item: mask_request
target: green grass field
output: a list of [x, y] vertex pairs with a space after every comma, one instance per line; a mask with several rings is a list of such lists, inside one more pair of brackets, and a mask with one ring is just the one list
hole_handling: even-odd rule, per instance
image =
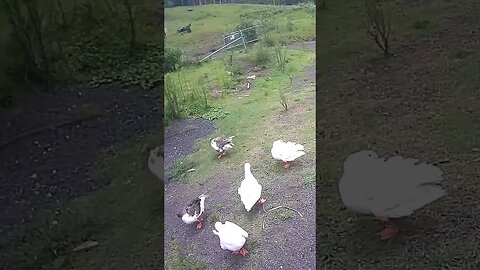
[[[239, 4], [216, 4], [218, 5], [195, 6], [192, 11], [188, 11], [188, 7], [181, 7], [169, 8], [165, 10], [165, 25], [167, 28], [166, 45], [177, 46], [184, 50], [189, 55], [194, 55], [204, 54], [213, 49], [216, 49], [223, 45], [222, 35], [237, 30], [236, 27], [243, 23], [266, 25], [270, 30], [268, 31], [271, 36], [284, 44], [296, 41], [311, 40], [315, 39], [315, 6], [277, 6], [267, 5]], [[181, 35], [175, 32], [181, 27], [188, 25], [191, 21], [192, 33]]]

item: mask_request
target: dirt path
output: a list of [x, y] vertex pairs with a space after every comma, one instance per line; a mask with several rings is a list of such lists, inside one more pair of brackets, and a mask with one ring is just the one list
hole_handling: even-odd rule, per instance
[[[325, 161], [322, 166], [327, 173], [320, 178], [322, 202], [316, 206], [323, 218], [318, 222], [320, 266], [330, 269], [478, 269], [480, 263], [476, 254], [479, 242], [478, 225], [480, 221], [477, 214], [478, 210], [478, 168], [466, 164], [475, 157], [471, 149], [459, 151], [460, 139], [444, 137], [443, 133], [458, 129], [459, 134], [479, 135], [473, 126], [478, 125], [479, 107], [468, 109], [469, 117], [478, 121], [469, 121], [470, 128], [454, 122], [451, 117], [462, 117], [457, 121], [464, 121], [463, 114], [451, 115], [460, 107], [470, 108], [479, 97], [467, 90], [462, 94], [452, 76], [461, 66], [459, 58], [453, 61], [452, 54], [473, 48], [478, 48], [480, 24], [477, 7], [468, 9], [450, 9], [446, 12], [451, 16], [443, 20], [439, 29], [434, 33], [423, 31], [424, 36], [413, 38], [395, 46], [394, 56], [389, 60], [356, 57], [345, 59], [331, 70], [324, 82], [323, 101], [319, 108], [329, 115], [319, 119], [317, 143], [324, 146], [318, 158]], [[402, 234], [389, 245], [375, 239], [375, 224], [371, 218], [358, 216], [345, 209], [338, 195], [338, 179], [344, 158], [350, 153], [367, 147], [386, 152], [390, 155], [397, 151], [406, 156], [413, 156], [427, 161], [450, 160], [450, 164], [443, 165], [447, 196], [398, 223]], [[479, 85], [462, 85], [468, 89], [477, 89]], [[352, 140], [359, 145], [351, 145]], [[338, 164], [333, 167], [327, 168], [332, 164]]]
[[[263, 165], [252, 166], [252, 171], [262, 183], [263, 189], [262, 195], [267, 197], [266, 210], [281, 205], [288, 206], [299, 210], [303, 214], [303, 218], [294, 213], [287, 210], [278, 210], [268, 214], [265, 231], [260, 222], [249, 222], [254, 218], [265, 215], [259, 206], [247, 213], [238, 198], [237, 189], [243, 177], [243, 168], [240, 164], [238, 171], [227, 172], [219, 168], [214, 177], [202, 184], [196, 183], [182, 183], [169, 181], [165, 182], [165, 250], [172, 250], [178, 245], [184, 257], [189, 254], [198, 260], [205, 262], [210, 269], [316, 269], [315, 248], [315, 186], [306, 187], [302, 182], [302, 177], [307, 170], [311, 170], [316, 166], [314, 157], [305, 162], [299, 161], [292, 170], [280, 171], [280, 176], [260, 172], [276, 170], [272, 166], [271, 158], [268, 154]], [[200, 138], [212, 132], [211, 124], [197, 122], [198, 129], [191, 130], [192, 126], [192, 120], [188, 120], [173, 127], [169, 134], [178, 134], [165, 139], [172, 143], [165, 152], [165, 157], [172, 160], [177, 159], [193, 152], [192, 145]], [[214, 224], [216, 220], [235, 222], [249, 232], [246, 248], [250, 251], [246, 258], [234, 255], [221, 249], [218, 237], [213, 234]], [[209, 195], [206, 201], [206, 209], [204, 227], [198, 231], [182, 222], [175, 214], [191, 199], [199, 195], [201, 192]], [[315, 66], [306, 67], [307, 75], [303, 78], [294, 78], [302, 83], [298, 87], [306, 87], [315, 76]], [[314, 100], [303, 104], [303, 108], [292, 108], [292, 111], [302, 111], [315, 108]], [[190, 130], [188, 133], [178, 133], [184, 130]], [[274, 116], [271, 122], [279, 121]], [[209, 144], [200, 146], [210, 148]], [[272, 177], [276, 179], [264, 180]]]
[[180, 160], [195, 151], [194, 146], [197, 140], [202, 138], [214, 132], [215, 131], [215, 127], [213, 123], [209, 121], [201, 119], [188, 119], [174, 122], [166, 129], [165, 136], [164, 146], [165, 156], [164, 154], [165, 162], [165, 168], [168, 168], [177, 161]]
[[[60, 126], [53, 126], [20, 138], [4, 146], [0, 152], [0, 217], [0, 236], [5, 237], [6, 233], [27, 223], [38, 209], [57, 208], [72, 198], [100, 188], [107, 184], [100, 179], [95, 179], [88, 173], [102, 150], [108, 150], [111, 145], [135, 138], [141, 138], [161, 128], [157, 120], [161, 117], [162, 110], [155, 98], [137, 91], [125, 92], [117, 85], [110, 85], [94, 89], [75, 88], [63, 89], [59, 93], [47, 94], [37, 94], [25, 105], [23, 110], [19, 108], [3, 112], [0, 118], [0, 143], [8, 141], [22, 133], [57, 123], [65, 123]], [[85, 120], [69, 123], [69, 121], [78, 118]]]

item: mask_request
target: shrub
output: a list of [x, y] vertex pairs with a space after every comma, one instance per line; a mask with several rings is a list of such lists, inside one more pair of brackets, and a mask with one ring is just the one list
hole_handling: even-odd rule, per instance
[[171, 72], [175, 71], [182, 66], [183, 58], [183, 53], [181, 49], [170, 46], [166, 46], [165, 48], [164, 55], [164, 69], [165, 73]]
[[258, 44], [254, 53], [254, 57], [253, 61], [255, 64], [264, 66], [267, 65], [270, 60], [270, 54], [268, 50], [265, 45], [261, 44]]
[[276, 44], [277, 43], [275, 39], [270, 33], [271, 32], [265, 32], [263, 35], [263, 40], [264, 44], [268, 47], [274, 47]]

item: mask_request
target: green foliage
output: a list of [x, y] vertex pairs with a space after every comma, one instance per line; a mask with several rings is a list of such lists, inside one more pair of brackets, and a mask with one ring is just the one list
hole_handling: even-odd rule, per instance
[[177, 94], [177, 90], [173, 81], [171, 77], [165, 77], [164, 94], [165, 102], [166, 106], [164, 107], [165, 113], [165, 118], [168, 119], [179, 119], [181, 116], [181, 110], [179, 102], [180, 102], [179, 97]]
[[219, 108], [214, 107], [210, 107], [207, 111], [203, 113], [198, 115], [197, 117], [200, 118], [207, 120], [212, 121], [216, 119], [220, 119], [225, 117], [230, 113]]
[[183, 53], [181, 49], [176, 47], [166, 45], [165, 47], [164, 60], [164, 69], [165, 73], [170, 72], [176, 71], [182, 64], [182, 61]]
[[286, 70], [287, 60], [286, 50], [279, 46], [278, 45], [275, 49], [275, 53], [277, 64], [280, 70], [281, 70], [284, 74]]
[[233, 89], [241, 82], [242, 78], [242, 73], [240, 65], [236, 64], [233, 63], [233, 54], [231, 54], [227, 59], [227, 61], [225, 61], [225, 67], [229, 75], [224, 78], [223, 82], [223, 86], [228, 89]]
[[210, 109], [208, 102], [209, 96], [208, 90], [205, 86], [204, 79], [203, 77], [199, 78], [195, 83], [188, 82], [184, 77], [177, 73], [176, 76], [166, 76], [165, 83], [165, 118], [167, 121], [171, 119], [178, 119], [185, 116], [200, 117]]
[[255, 51], [254, 50], [253, 62], [258, 65], [265, 66], [268, 64], [271, 58], [271, 56], [267, 48], [262, 44], [257, 44]]
[[263, 40], [264, 44], [268, 47], [274, 47], [277, 43], [275, 39], [271, 33], [269, 32], [264, 32], [263, 35]]
[[294, 25], [292, 21], [290, 20], [288, 21], [286, 27], [287, 25], [287, 30], [290, 32], [294, 31]]
[[[51, 87], [50, 81], [77, 82], [90, 82], [93, 86], [119, 80], [124, 86], [137, 85], [145, 89], [153, 88], [157, 83], [162, 72], [159, 36], [154, 23], [151, 4], [137, 1], [115, 1], [111, 0], [99, 1], [86, 0], [70, 1], [48, 0], [39, 5], [31, 1], [16, 1], [4, 0], [2, 4], [9, 3], [0, 13], [0, 19], [8, 18], [0, 29], [0, 33], [11, 33], [0, 46], [11, 53], [0, 55], [0, 61], [12, 63], [8, 69], [0, 70], [3, 74], [0, 77], [7, 77], [12, 84], [8, 88], [20, 89], [26, 80], [34, 84], [47, 83], [47, 88]], [[24, 18], [32, 16], [36, 18], [24, 22]], [[6, 86], [2, 86], [0, 90], [5, 91]]]
[[280, 102], [285, 111], [289, 110], [288, 109], [288, 104], [287, 93], [286, 89], [281, 89], [280, 88], [279, 93]]
[[[253, 28], [243, 31], [244, 39], [247, 41], [258, 39], [256, 28]], [[248, 20], [241, 20], [240, 24], [236, 26], [235, 30], [241, 30], [247, 28], [252, 27], [255, 25], [252, 21]]]

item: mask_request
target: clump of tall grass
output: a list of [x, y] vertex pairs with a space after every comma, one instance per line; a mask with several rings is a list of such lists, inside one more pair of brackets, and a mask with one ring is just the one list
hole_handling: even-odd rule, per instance
[[275, 55], [277, 64], [279, 69], [285, 74], [287, 62], [286, 50], [281, 47], [282, 46], [277, 46], [275, 49]]
[[253, 55], [253, 62], [258, 65], [265, 66], [268, 64], [271, 58], [270, 54], [268, 50], [264, 44], [258, 44], [256, 47], [256, 48]]
[[179, 119], [183, 117], [196, 116], [203, 114], [210, 108], [209, 103], [209, 96], [208, 89], [206, 88], [202, 78], [198, 79], [194, 84], [187, 82], [183, 76], [178, 73], [166, 76], [165, 81], [165, 89], [164, 87], [165, 95], [165, 120], [168, 121], [174, 119]]

